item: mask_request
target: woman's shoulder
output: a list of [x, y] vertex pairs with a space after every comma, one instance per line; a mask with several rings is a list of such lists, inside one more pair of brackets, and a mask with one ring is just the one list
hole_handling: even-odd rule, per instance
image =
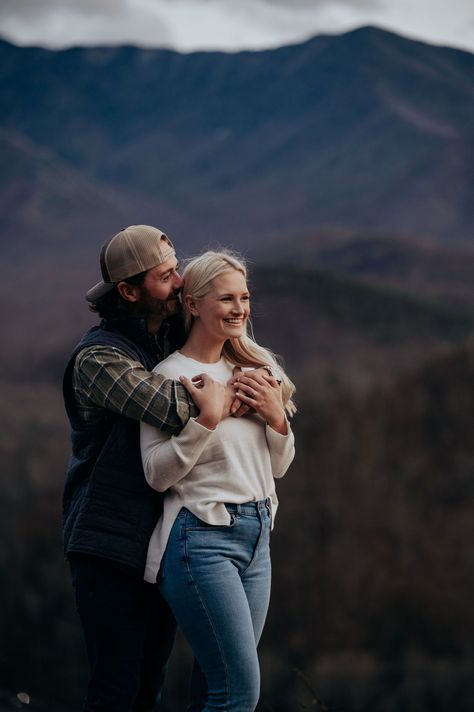
[[183, 358], [180, 353], [176, 351], [155, 366], [153, 372], [169, 378], [176, 378], [181, 375], [185, 375], [183, 372]]
[[[231, 377], [235, 365], [223, 356], [218, 362], [210, 364], [201, 363], [192, 358], [185, 356], [179, 351], [175, 351], [169, 356], [154, 367], [153, 372], [169, 378], [175, 379], [182, 375], [190, 377], [202, 372], [207, 372], [215, 379], [224, 382]], [[245, 371], [245, 366], [241, 369]]]

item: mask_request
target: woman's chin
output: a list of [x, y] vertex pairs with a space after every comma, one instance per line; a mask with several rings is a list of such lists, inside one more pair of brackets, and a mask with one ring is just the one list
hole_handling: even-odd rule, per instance
[[229, 328], [225, 329], [226, 338], [238, 338], [242, 336], [244, 332], [243, 328], [240, 325], [237, 329], [237, 327]]

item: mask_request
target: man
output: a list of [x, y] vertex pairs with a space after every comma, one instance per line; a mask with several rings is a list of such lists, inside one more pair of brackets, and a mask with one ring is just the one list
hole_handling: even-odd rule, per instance
[[184, 387], [150, 372], [157, 362], [181, 345], [183, 337], [178, 293], [181, 283], [175, 251], [168, 237], [155, 227], [139, 225], [123, 229], [103, 246], [100, 259], [103, 281], [90, 290], [86, 297], [92, 307], [103, 319], [100, 325], [89, 330], [71, 354], [64, 377], [64, 399], [72, 431], [72, 452], [64, 494], [64, 527], [65, 553], [70, 562], [76, 595], [76, 602], [84, 633], [91, 673], [84, 711], [146, 712], [155, 710], [175, 633], [175, 621], [166, 605], [142, 578], [149, 538], [161, 511], [161, 497], [147, 486], [143, 473], [139, 445], [139, 420], [174, 433], [179, 432], [189, 418], [199, 412]]
[[[153, 586], [142, 581], [149, 539], [162, 509], [162, 496], [147, 486], [142, 467], [139, 442], [140, 420], [172, 433], [178, 433], [190, 418], [199, 412], [188, 391], [199, 404], [199, 389], [187, 379], [181, 384], [150, 372], [156, 364], [183, 343], [184, 336], [178, 296], [181, 283], [174, 247], [168, 237], [154, 226], [138, 225], [121, 230], [103, 246], [100, 258], [103, 280], [85, 295], [92, 308], [102, 319], [100, 326], [90, 328], [72, 352], [64, 375], [64, 400], [72, 431], [72, 450], [63, 499], [65, 555], [70, 562], [78, 612], [81, 620], [90, 667], [90, 678], [83, 712], [152, 712], [156, 708], [175, 634], [175, 622], [170, 611]], [[228, 411], [239, 408], [239, 401], [233, 401], [233, 388], [228, 386]]]

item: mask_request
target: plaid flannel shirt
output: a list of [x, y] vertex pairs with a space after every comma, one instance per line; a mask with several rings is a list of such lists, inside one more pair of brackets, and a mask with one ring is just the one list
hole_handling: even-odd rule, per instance
[[[106, 409], [133, 419], [142, 421], [172, 434], [179, 433], [190, 418], [197, 416], [199, 412], [185, 388], [177, 381], [166, 379], [160, 375], [147, 371], [140, 362], [133, 359], [118, 348], [107, 346], [92, 346], [84, 349], [77, 355], [73, 372], [73, 383], [79, 416], [85, 422], [91, 423], [99, 419], [101, 409]], [[169, 354], [169, 347], [166, 340], [155, 344], [161, 360]]]

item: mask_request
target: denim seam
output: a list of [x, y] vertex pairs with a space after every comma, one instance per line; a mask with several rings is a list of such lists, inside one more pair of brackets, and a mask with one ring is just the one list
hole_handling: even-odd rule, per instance
[[263, 536], [265, 528], [261, 517], [259, 516], [260, 527], [260, 531], [257, 543], [251, 559], [247, 567], [243, 568], [241, 575], [245, 574], [250, 570], [256, 559], [260, 549]]
[[198, 587], [191, 570], [187, 547], [187, 538], [186, 520], [183, 529], [184, 551], [186, 567], [189, 577], [198, 597], [200, 604], [204, 611], [218, 647], [225, 671], [226, 691], [227, 700], [229, 700], [230, 695], [229, 682], [229, 675], [227, 663], [225, 656], [223, 652], [220, 640], [217, 634], [208, 610], [203, 601]]

